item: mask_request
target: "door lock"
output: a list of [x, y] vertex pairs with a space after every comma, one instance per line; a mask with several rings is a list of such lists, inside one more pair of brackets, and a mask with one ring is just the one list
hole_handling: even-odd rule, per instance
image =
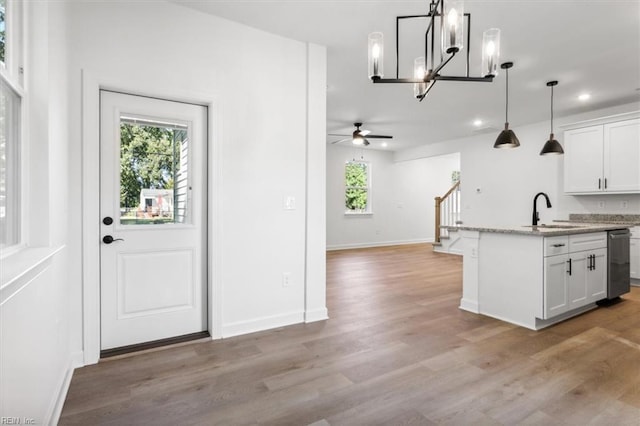
[[108, 217], [104, 217], [102, 221], [104, 225], [111, 225], [113, 223], [113, 219], [111, 217], [107, 216]]
[[102, 241], [106, 244], [110, 244], [114, 242], [115, 241], [124, 241], [124, 239], [120, 238], [116, 238], [114, 239], [111, 235], [107, 235], [103, 237]]

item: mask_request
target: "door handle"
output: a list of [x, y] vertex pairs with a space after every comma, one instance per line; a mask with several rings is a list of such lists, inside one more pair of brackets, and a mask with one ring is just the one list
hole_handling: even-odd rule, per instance
[[570, 258], [567, 262], [569, 265], [569, 270], [567, 272], [571, 277], [572, 273], [572, 261]]
[[124, 239], [120, 238], [116, 238], [114, 239], [111, 235], [107, 235], [103, 237], [102, 241], [106, 244], [110, 244], [114, 242], [115, 241], [124, 241]]

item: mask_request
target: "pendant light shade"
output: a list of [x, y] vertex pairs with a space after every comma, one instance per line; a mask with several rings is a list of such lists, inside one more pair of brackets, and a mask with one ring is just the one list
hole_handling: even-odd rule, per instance
[[553, 87], [557, 85], [559, 81], [551, 81], [547, 82], [547, 86], [551, 88], [551, 130], [549, 138], [544, 145], [539, 155], [561, 155], [565, 153], [560, 143], [554, 138], [553, 127]]
[[514, 148], [520, 146], [519, 140], [513, 131], [509, 129], [508, 116], [508, 70], [513, 66], [513, 62], [506, 62], [501, 64], [501, 68], [506, 70], [506, 94], [505, 117], [505, 128], [499, 135], [496, 140], [494, 144], [494, 148]]

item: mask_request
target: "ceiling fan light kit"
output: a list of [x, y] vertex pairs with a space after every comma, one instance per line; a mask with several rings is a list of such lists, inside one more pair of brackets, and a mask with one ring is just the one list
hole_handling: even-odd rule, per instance
[[553, 125], [553, 87], [557, 85], [559, 81], [550, 81], [545, 84], [551, 88], [551, 130], [549, 138], [544, 145], [539, 155], [561, 155], [565, 153], [560, 143], [554, 138]]
[[499, 135], [496, 140], [494, 144], [494, 148], [504, 149], [507, 148], [514, 148], [520, 146], [519, 140], [513, 131], [509, 129], [508, 114], [508, 70], [513, 67], [513, 62], [506, 62], [501, 64], [501, 68], [506, 70], [506, 90], [505, 113], [505, 128]]
[[[332, 144], [336, 144], [342, 142], [351, 141], [353, 145], [362, 146], [367, 146], [371, 144], [366, 138], [377, 139], [392, 139], [393, 136], [386, 135], [382, 135], [370, 134], [370, 130], [361, 130], [360, 128], [364, 123], [359, 122], [352, 123], [356, 128], [351, 135], [347, 138], [332, 142]], [[335, 134], [328, 134], [331, 136], [347, 136], [349, 135]]]
[[[396, 16], [396, 78], [383, 78], [384, 48], [384, 35], [380, 32], [369, 33], [368, 44], [368, 74], [373, 83], [414, 83], [414, 96], [422, 101], [436, 82], [441, 80], [450, 81], [491, 82], [497, 74], [497, 65], [499, 61], [500, 39], [500, 30], [495, 28], [485, 31], [483, 35], [482, 62], [481, 76], [475, 77], [470, 76], [469, 70], [470, 54], [470, 14], [464, 12], [464, 2], [460, 0], [431, 0], [428, 15]], [[427, 18], [427, 25], [424, 44], [424, 57], [417, 58], [414, 62], [414, 78], [399, 78], [399, 24], [402, 19], [422, 19]], [[462, 76], [446, 76], [439, 73], [464, 46], [464, 36], [466, 32], [466, 73]], [[435, 42], [436, 31], [440, 34], [439, 63], [435, 62], [436, 53]]]

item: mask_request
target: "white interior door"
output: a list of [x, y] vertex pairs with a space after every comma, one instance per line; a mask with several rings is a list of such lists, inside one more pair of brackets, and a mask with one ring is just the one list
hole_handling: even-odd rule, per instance
[[101, 349], [105, 350], [200, 332], [207, 330], [206, 209], [206, 174], [207, 108], [202, 106], [106, 91], [101, 91], [100, 151], [101, 271]]

